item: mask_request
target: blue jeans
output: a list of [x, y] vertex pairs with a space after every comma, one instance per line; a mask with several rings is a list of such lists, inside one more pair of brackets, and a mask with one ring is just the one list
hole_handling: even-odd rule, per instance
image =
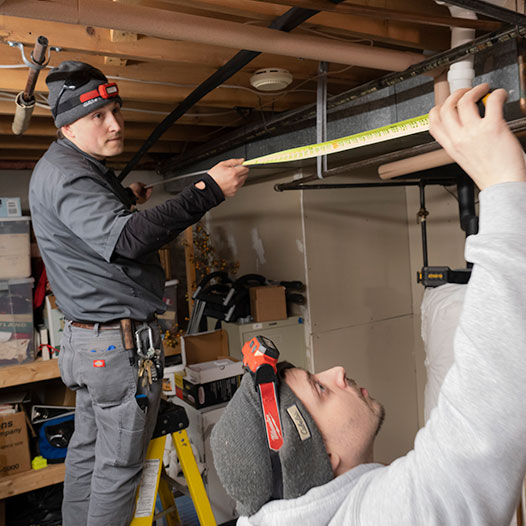
[[[144, 411], [136, 402], [138, 372], [136, 367], [131, 366], [118, 329], [86, 329], [75, 327], [67, 322], [62, 336], [59, 363], [62, 378], [67, 387], [76, 391], [75, 430], [68, 447], [62, 511], [63, 517], [63, 526], [100, 526], [104, 524], [115, 526], [128, 526], [133, 516], [136, 489], [139, 482], [146, 452], [156, 421], [160, 399], [162, 378], [145, 391], [148, 398], [148, 406]], [[157, 322], [152, 322], [155, 346], [160, 346], [160, 336]]]

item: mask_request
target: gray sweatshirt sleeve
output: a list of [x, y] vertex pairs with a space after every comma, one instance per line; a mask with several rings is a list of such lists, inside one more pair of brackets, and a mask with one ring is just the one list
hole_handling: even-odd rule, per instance
[[468, 239], [466, 246], [466, 260], [475, 262], [454, 344], [455, 361], [443, 384], [437, 405], [425, 427], [417, 434], [414, 450], [386, 468], [377, 470], [365, 475], [330, 524], [361, 526], [401, 525], [406, 526], [507, 526], [511, 521], [518, 499], [526, 468], [526, 282], [524, 275], [526, 268], [526, 183], [517, 182], [494, 185], [480, 193], [481, 222], [479, 234]]

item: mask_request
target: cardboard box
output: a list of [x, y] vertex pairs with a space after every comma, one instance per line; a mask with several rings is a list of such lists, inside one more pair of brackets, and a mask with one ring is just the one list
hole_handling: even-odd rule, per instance
[[[181, 338], [182, 366], [176, 366], [175, 370], [170, 371], [165, 375], [167, 391], [163, 389], [166, 394], [173, 394], [186, 401], [196, 408], [207, 407], [229, 401], [239, 385], [242, 375], [242, 364], [228, 358], [228, 339], [225, 331], [219, 330], [183, 336]], [[218, 362], [224, 365], [214, 366], [214, 362]], [[190, 375], [195, 382], [189, 381]], [[232, 375], [225, 378], [225, 374]], [[227, 365], [228, 369], [221, 368]], [[202, 365], [212, 363], [212, 365]], [[208, 380], [203, 382], [198, 380]]]
[[285, 288], [282, 286], [261, 286], [259, 287], [251, 287], [249, 290], [250, 296], [251, 314], [255, 322], [274, 321], [274, 320], [287, 319], [287, 314], [285, 294]]
[[228, 338], [225, 330], [218, 330], [188, 335], [181, 337], [181, 342], [182, 362], [184, 366], [215, 360], [222, 357], [228, 356]]
[[13, 414], [0, 415], [0, 477], [8, 476], [13, 474], [31, 469], [29, 446], [25, 414], [22, 412], [17, 412]]
[[4, 218], [9, 217], [21, 217], [21, 203], [19, 197], [0, 197], [0, 217]]
[[229, 358], [222, 359], [190, 365], [186, 367], [186, 380], [194, 384], [203, 384], [243, 374], [243, 365], [241, 361], [233, 360]]

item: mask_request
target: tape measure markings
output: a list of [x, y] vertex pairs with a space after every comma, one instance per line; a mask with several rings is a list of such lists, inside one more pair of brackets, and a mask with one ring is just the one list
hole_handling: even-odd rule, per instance
[[384, 141], [415, 134], [429, 130], [429, 114], [423, 115], [371, 130], [332, 140], [281, 151], [245, 161], [243, 165], [247, 166], [288, 162], [312, 158], [324, 155], [328, 155]]

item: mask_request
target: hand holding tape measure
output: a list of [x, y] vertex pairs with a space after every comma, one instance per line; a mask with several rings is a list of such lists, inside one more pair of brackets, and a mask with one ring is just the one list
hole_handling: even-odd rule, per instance
[[[394, 139], [429, 131], [429, 114], [419, 116], [392, 124], [324, 142], [288, 149], [245, 161], [241, 164], [247, 167], [259, 165], [266, 165], [303, 160], [345, 151]], [[147, 188], [177, 179], [204, 175], [209, 170], [203, 170], [198, 172], [178, 176], [151, 184]], [[485, 103], [491, 92], [487, 92], [477, 103], [481, 116], [484, 116]]]

